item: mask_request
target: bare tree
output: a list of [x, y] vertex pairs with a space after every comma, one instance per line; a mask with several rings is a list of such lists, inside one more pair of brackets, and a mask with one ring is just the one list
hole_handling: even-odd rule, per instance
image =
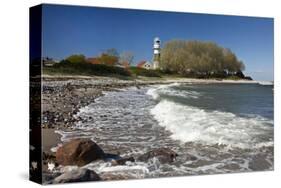
[[119, 59], [121, 63], [123, 62], [127, 62], [130, 66], [133, 62], [134, 60], [134, 54], [133, 53], [129, 51], [124, 51], [126, 52], [122, 52], [120, 55], [120, 59]]

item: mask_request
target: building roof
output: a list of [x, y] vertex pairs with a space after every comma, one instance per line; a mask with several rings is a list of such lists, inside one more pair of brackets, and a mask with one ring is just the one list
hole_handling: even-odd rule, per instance
[[147, 61], [142, 61], [138, 63], [137, 66], [138, 67], [142, 67], [146, 62]]
[[137, 65], [137, 67], [141, 68], [148, 62], [146, 61], [142, 60], [144, 61], [140, 61]]

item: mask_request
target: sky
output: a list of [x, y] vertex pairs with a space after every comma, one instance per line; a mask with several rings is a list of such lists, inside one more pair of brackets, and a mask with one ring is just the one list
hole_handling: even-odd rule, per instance
[[231, 16], [172, 12], [118, 9], [89, 7], [54, 5], [43, 5], [42, 29], [43, 41], [43, 57], [47, 56], [59, 60], [63, 59], [72, 54], [83, 54], [87, 57], [92, 57], [97, 56], [107, 49], [114, 48], [120, 53], [127, 51], [133, 52], [135, 64], [142, 60], [151, 60], [153, 55], [152, 47], [154, 37], [160, 37], [163, 46], [167, 41], [175, 39], [190, 40], [211, 41], [216, 43], [225, 48], [230, 48], [245, 65], [246, 68], [244, 73], [256, 80], [273, 80], [274, 54], [274, 41], [273, 28], [274, 22], [272, 18]]

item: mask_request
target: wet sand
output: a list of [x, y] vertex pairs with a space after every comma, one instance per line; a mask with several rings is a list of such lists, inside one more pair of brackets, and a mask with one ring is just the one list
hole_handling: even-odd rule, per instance
[[55, 133], [55, 129], [42, 129], [42, 141], [43, 151], [47, 152], [51, 152], [51, 148], [55, 147], [61, 142], [60, 138], [61, 140], [61, 135], [60, 135], [57, 133]]

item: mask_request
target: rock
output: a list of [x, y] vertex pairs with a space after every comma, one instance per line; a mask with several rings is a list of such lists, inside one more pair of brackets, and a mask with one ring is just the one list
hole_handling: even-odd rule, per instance
[[82, 168], [66, 172], [59, 176], [54, 179], [53, 183], [68, 183], [75, 182], [92, 181], [97, 181], [101, 180], [101, 179], [98, 174], [97, 175], [94, 171], [87, 169], [80, 169]]
[[174, 162], [178, 154], [171, 150], [172, 149], [166, 148], [161, 148], [157, 149], [154, 149], [138, 157], [137, 160], [140, 161], [146, 162], [150, 159], [156, 157], [159, 161], [161, 163], [169, 163]]
[[136, 179], [136, 177], [132, 175], [123, 173], [118, 173], [114, 172], [116, 173], [108, 172], [102, 172], [104, 173], [100, 174], [100, 178], [104, 181], [117, 180], [129, 180]]
[[82, 166], [87, 164], [93, 161], [98, 159], [102, 159], [105, 155], [102, 149], [94, 142], [89, 139], [75, 139], [65, 144], [57, 150], [56, 155], [57, 162], [62, 165], [73, 165]]
[[186, 160], [189, 161], [194, 161], [198, 159], [197, 157], [189, 154], [187, 155], [186, 156]]
[[211, 165], [217, 162], [212, 160], [213, 161], [211, 161], [199, 159], [199, 160], [196, 161], [192, 163], [187, 165], [188, 167], [195, 168], [204, 166]]
[[55, 161], [56, 157], [56, 156], [53, 155], [53, 154], [45, 152], [43, 152], [42, 159], [42, 160], [47, 161]]
[[227, 164], [221, 167], [218, 167], [218, 169], [225, 169], [229, 170], [234, 171], [240, 170], [241, 168], [238, 164], [232, 163], [231, 164]]
[[54, 172], [42, 172], [42, 182], [44, 182], [44, 184], [51, 184], [53, 180], [57, 177], [61, 175], [62, 174], [58, 172], [52, 173]]
[[134, 162], [135, 162], [135, 159], [132, 157], [126, 157], [128, 158], [123, 158], [112, 160], [111, 163], [112, 166], [121, 165], [125, 165], [127, 161]]
[[268, 170], [270, 170], [272, 167], [272, 165], [267, 161], [265, 156], [261, 155], [257, 155], [256, 157], [255, 155], [249, 163], [249, 168], [255, 171]]

